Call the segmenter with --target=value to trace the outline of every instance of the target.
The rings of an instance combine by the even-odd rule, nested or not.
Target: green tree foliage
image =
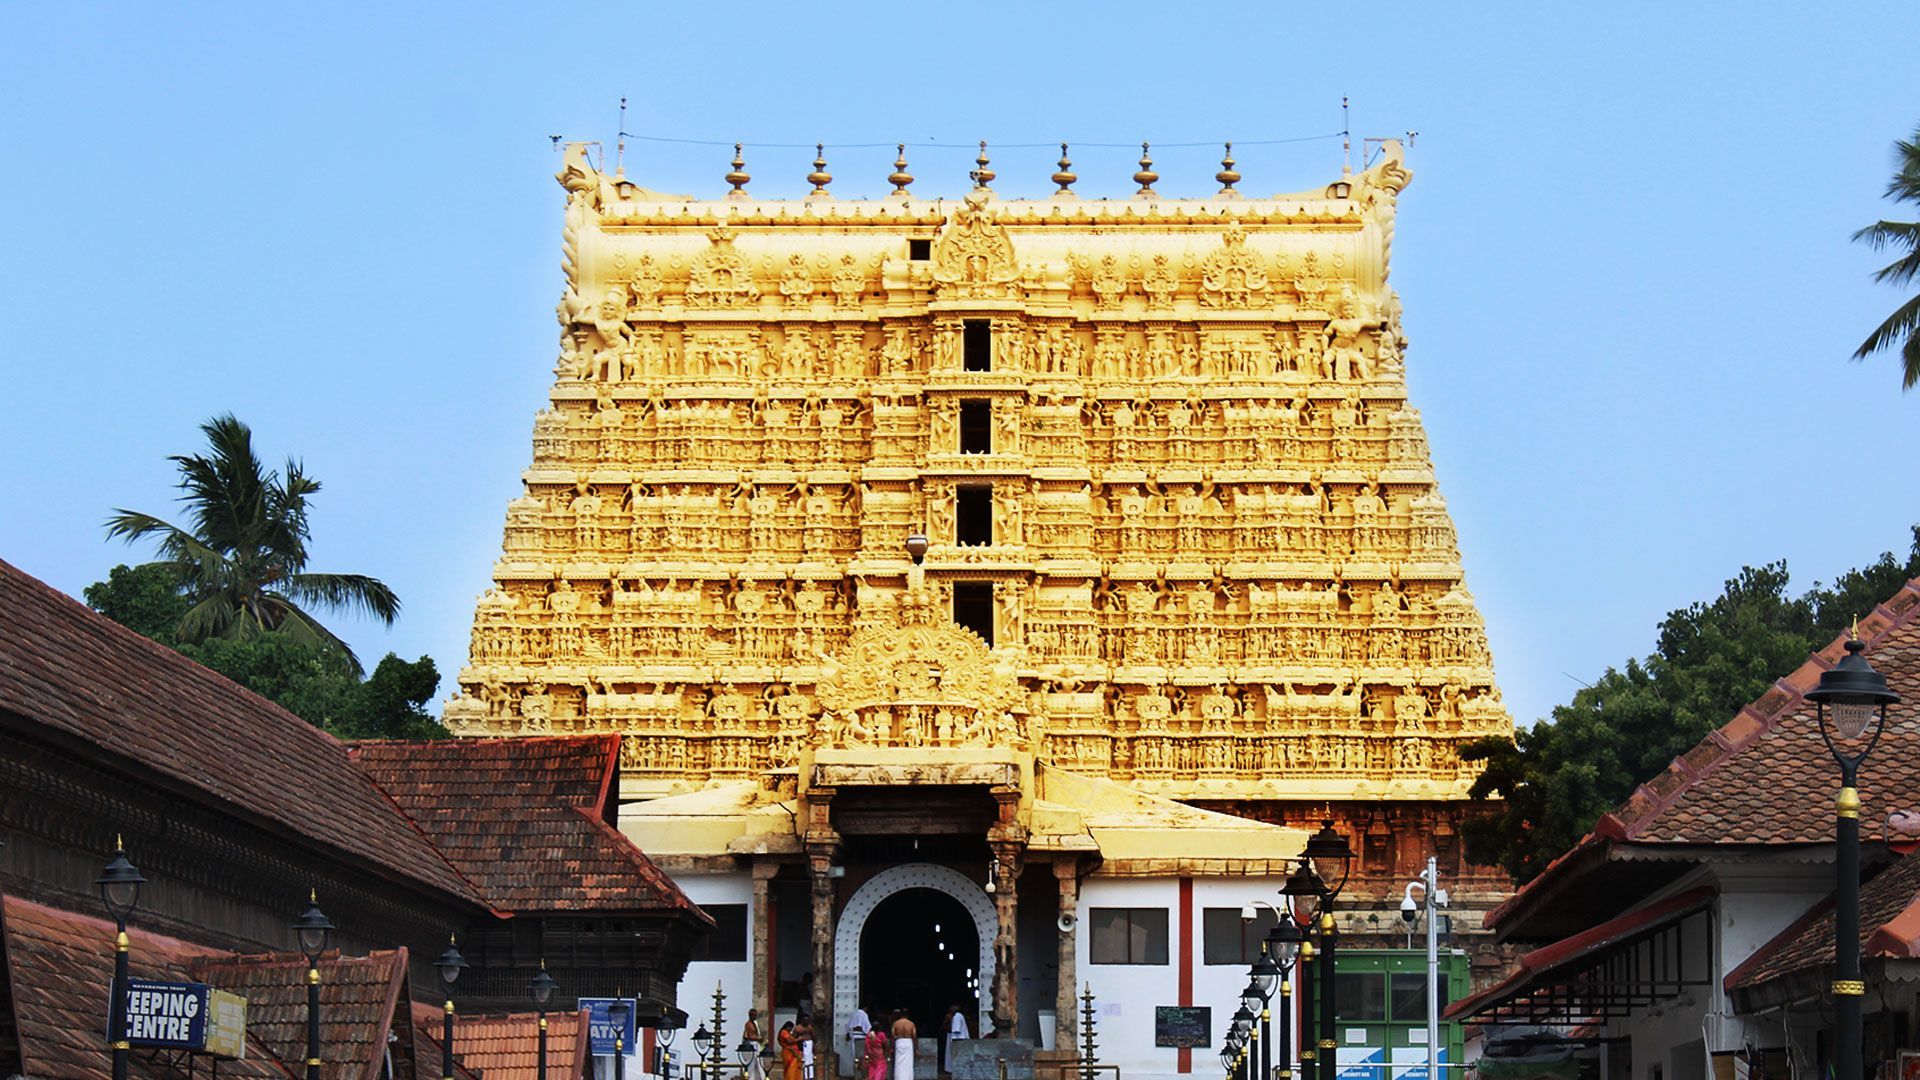
[[[426,710],[440,679],[430,656],[410,663],[389,652],[366,679],[360,679],[338,654],[279,633],[267,633],[246,640],[214,639],[199,644],[178,646],[180,652],[339,737],[351,739],[380,738],[422,739],[444,737],[449,733]]]
[[[1660,624],[1654,653],[1609,670],[1514,740],[1481,739],[1463,748],[1462,758],[1486,762],[1471,791],[1475,798],[1503,798],[1499,813],[1468,821],[1462,832],[1470,859],[1503,866],[1517,883],[1529,880],[1579,840],[1594,822],[1785,675],[1920,572],[1920,527],[1915,527],[1912,552],[1903,560],[1887,552],[1873,563],[1842,575],[1830,586],[1815,585],[1800,596],[1791,596],[1785,563],[1743,568],[1716,599],[1673,611]]]
[[[191,605],[175,625],[174,638],[185,645],[217,639],[246,641],[271,632],[339,653],[356,673],[361,666],[346,643],[317,621],[303,605],[364,611],[392,625],[401,605],[390,588],[365,575],[308,572],[308,499],[322,487],[291,458],[282,473],[266,471],[252,449],[250,429],[229,413],[201,425],[210,447],[206,455],[173,455],[191,528],[180,527],[146,513],[119,509],[107,521],[108,536],[133,541],[149,537],[157,543],[161,565],[171,567]]]
[[[1899,349],[1903,367],[1903,389],[1910,389],[1920,382],[1920,294],[1916,294],[1900,306],[1869,335],[1853,356],[1859,360],[1884,349]],[[1920,274],[1920,221],[1903,222],[1883,220],[1855,232],[1853,239],[1880,251],[1890,248],[1900,255],[1873,275],[1875,281],[1900,287],[1912,284]],[[1885,195],[1896,202],[1920,203],[1920,128],[1916,128],[1913,138],[1895,142],[1895,171]]]
[[[92,609],[141,634],[168,646],[174,644],[174,630],[191,605],[181,593],[179,578],[171,566],[163,563],[151,563],[136,567],[118,565],[111,570],[107,580],[89,585],[83,592],[84,600]]]

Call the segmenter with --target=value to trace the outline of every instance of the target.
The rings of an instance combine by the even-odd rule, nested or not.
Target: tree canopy
[[[150,537],[190,603],[173,630],[176,642],[193,645],[215,639],[248,640],[272,631],[340,654],[356,673],[361,665],[345,642],[320,623],[303,605],[359,610],[392,625],[401,603],[386,585],[366,575],[308,572],[308,500],[322,485],[290,457],[282,472],[266,471],[253,449],[249,427],[228,413],[201,424],[209,453],[171,456],[181,475],[179,483],[191,528],[184,528],[143,512],[118,509],[107,521],[108,536],[133,541]]]
[[[1500,812],[1468,821],[1463,831],[1468,856],[1479,863],[1501,865],[1518,883],[1532,879],[1553,859],[1577,843],[1595,821],[1785,675],[1920,572],[1920,527],[1915,527],[1912,551],[1902,560],[1890,552],[1824,586],[1817,583],[1800,595],[1791,595],[1785,562],[1743,568],[1715,599],[1672,611],[1659,625],[1654,652],[1609,670],[1530,728],[1518,731],[1513,742],[1483,738],[1462,749],[1463,758],[1486,762],[1471,791],[1475,798],[1503,798]]]
[[[244,639],[214,638],[195,644],[179,643],[173,635],[181,614],[190,604],[170,566],[158,562],[137,567],[115,566],[104,581],[88,586],[83,594],[88,606],[214,670],[340,738],[437,738],[449,734],[426,709],[438,687],[439,677],[434,661],[426,655],[410,663],[389,652],[363,680],[340,653],[284,632],[270,631]]]
[[[1902,359],[1903,389],[1910,389],[1920,382],[1920,293],[1907,299],[1865,339],[1853,356],[1857,360],[1886,349],[1897,349]],[[1920,275],[1920,221],[1881,221],[1855,232],[1853,239],[1880,251],[1890,248],[1899,253],[1897,259],[1875,272],[1874,281],[1899,287],[1911,285]],[[1920,127],[1911,139],[1895,141],[1894,171],[1885,195],[1896,202],[1920,204]]]

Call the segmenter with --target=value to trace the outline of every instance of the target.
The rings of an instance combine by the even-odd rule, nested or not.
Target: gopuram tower
[[[742,903],[747,922],[739,990],[777,1018],[801,992],[838,1023],[855,1002],[892,1008],[844,921],[882,918],[863,894],[904,867],[928,867],[911,887],[946,892],[977,921],[979,962],[964,964],[984,1024],[1029,1036],[1042,1009],[1071,1046],[1077,983],[1100,980],[1102,911],[1097,891],[1108,878],[1219,884],[1252,874],[1267,900],[1305,832],[1330,816],[1357,853],[1348,909],[1396,910],[1402,884],[1436,851],[1459,906],[1504,880],[1462,864],[1457,827],[1474,771],[1458,757],[1463,741],[1512,733],[1417,411],[1407,398],[1400,300],[1387,283],[1396,199],[1411,177],[1392,142],[1372,168],[1310,193],[1248,198],[1229,162],[1206,198],[1163,197],[1145,161],[1132,199],[1078,199],[1064,156],[1052,197],[1002,200],[984,152],[964,198],[920,198],[902,160],[882,200],[838,200],[819,161],[804,200],[755,199],[738,156],[724,198],[666,195],[594,169],[580,145],[567,150],[560,356],[549,406],[534,419],[532,456],[445,720],[463,736],[621,732],[623,827],[703,904]],[[1049,968],[1029,979],[1013,947],[1037,933]]]

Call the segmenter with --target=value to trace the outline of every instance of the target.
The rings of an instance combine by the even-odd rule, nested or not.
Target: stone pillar
[[[771,884],[779,869],[778,863],[762,859],[751,862],[753,915],[751,949],[751,985],[747,999],[748,1007],[760,1010],[759,1028],[762,1043],[772,1043],[775,1032],[771,1025],[774,1003],[774,958],[772,954],[772,911]]]
[[[815,1080],[827,1080],[838,1075],[835,1064],[834,963],[836,865],[840,851],[839,837],[831,822],[832,789],[815,787],[808,792],[805,843],[811,898],[811,929],[813,944],[813,980],[811,1000],[813,1008]]]
[[[987,838],[993,864],[997,926],[994,949],[996,967],[992,1016],[995,1026],[1004,1038],[1016,1037],[1018,1017],[1017,888],[1028,833],[1018,816],[1020,794],[1017,788],[997,785],[992,791],[997,805],[997,820],[989,830]]]
[[[1075,1052],[1077,1040],[1078,999],[1076,995],[1077,983],[1077,928],[1058,933],[1058,969],[1055,1004],[1055,1046],[1058,1051]],[[1064,859],[1052,863],[1058,884],[1058,911],[1063,916],[1072,916],[1077,921],[1078,888],[1078,860]]]

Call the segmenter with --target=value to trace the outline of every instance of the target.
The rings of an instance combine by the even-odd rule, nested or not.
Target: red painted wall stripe
[[[1192,1006],[1193,979],[1193,880],[1188,877],[1181,877],[1178,884],[1178,933],[1179,937],[1178,1004],[1182,1006]],[[1192,1072],[1192,1050],[1182,1046],[1177,1052],[1177,1073],[1186,1074]]]

